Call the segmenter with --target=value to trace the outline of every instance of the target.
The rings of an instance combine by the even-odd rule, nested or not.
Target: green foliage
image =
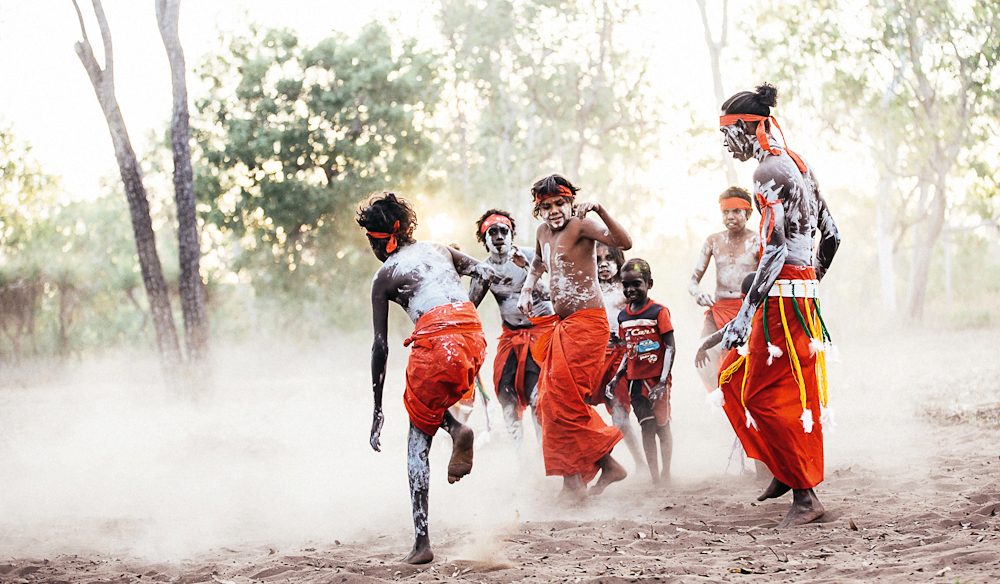
[[[424,136],[424,125],[432,114],[437,96],[433,56],[416,50],[413,41],[405,40],[397,51],[387,30],[373,23],[352,40],[337,34],[306,48],[290,30],[255,30],[229,41],[228,51],[209,60],[199,72],[212,89],[197,101],[196,139],[200,148],[196,185],[204,218],[241,248],[232,259],[233,271],[248,270],[256,286],[263,284],[296,289],[306,280],[321,283],[327,275],[336,279],[339,260],[354,256],[364,240],[358,237],[352,214],[358,200],[369,192],[385,189],[405,190],[412,185],[430,155],[431,144]]]
[[[144,294],[141,285],[127,209],[119,193],[112,193],[92,201],[58,202],[58,181],[42,171],[30,155],[30,147],[18,143],[7,128],[0,132],[0,156],[4,160],[0,184],[0,216],[2,223],[0,246],[0,331],[0,358],[16,359],[28,353],[62,354],[87,348],[146,342]]]
[[[442,0],[438,17],[446,45],[445,87],[452,107],[446,127],[455,129],[441,136],[439,157],[453,193],[476,200],[515,201],[505,206],[526,221],[531,205],[528,191],[533,180],[552,172],[561,172],[589,189],[583,195],[614,203],[643,188],[632,177],[655,137],[658,124],[647,86],[646,58],[623,49],[617,40],[639,15],[632,2],[604,2],[497,0]]]

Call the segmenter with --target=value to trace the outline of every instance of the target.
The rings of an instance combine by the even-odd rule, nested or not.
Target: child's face
[[[600,282],[608,282],[615,278],[621,266],[617,262],[611,250],[608,246],[599,243],[596,248],[597,270],[598,277]]]
[[[487,250],[494,254],[503,255],[511,250],[512,240],[512,232],[506,224],[498,223],[489,227],[485,235],[484,242]]]
[[[648,292],[652,285],[652,282],[647,282],[639,271],[626,270],[621,273],[621,277],[624,295],[629,302],[634,305],[643,304],[647,301]]]
[[[722,211],[722,217],[724,225],[729,231],[742,231],[745,227],[748,220],[748,212],[743,209],[727,209]]]
[[[565,227],[572,216],[573,210],[572,202],[570,198],[562,196],[548,198],[539,203],[539,215],[548,226],[554,231],[558,231]]]

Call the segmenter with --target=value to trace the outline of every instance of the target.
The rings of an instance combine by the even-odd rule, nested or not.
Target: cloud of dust
[[[163,386],[155,360],[131,355],[96,359],[70,366],[62,374],[39,373],[33,382],[0,390],[0,551],[13,556],[92,551],[162,559],[183,558],[218,547],[266,545],[273,547],[359,541],[386,534],[405,551],[412,537],[405,463],[407,420],[401,398],[406,351],[393,341],[385,400],[386,417],[382,454],[370,450],[369,338],[359,332],[306,348],[265,342],[215,350],[216,372],[203,390],[177,391]],[[910,333],[904,335],[838,339],[842,361],[831,365],[831,404],[837,411],[838,427],[826,435],[827,473],[853,466],[900,474],[925,465],[919,405],[947,390],[934,381],[988,358],[990,330],[939,343],[932,333]],[[611,488],[600,502],[571,510],[553,505],[561,481],[544,477],[538,441],[529,425],[520,451],[510,443],[494,398],[489,409],[492,428],[489,443],[482,439],[487,417],[480,402],[469,421],[481,436],[474,473],[453,486],[445,481],[451,440],[439,433],[431,453],[431,534],[434,541],[458,543],[459,556],[478,561],[505,562],[499,542],[529,521],[626,517],[637,488],[646,488],[649,478],[635,473],[624,486]],[[705,391],[692,366],[701,312],[677,307],[673,312],[679,348],[673,388],[674,477],[683,484],[725,476],[734,436],[722,412],[704,404]],[[614,455],[631,471],[635,469],[628,451],[620,444]],[[491,354],[483,375],[489,388]]]

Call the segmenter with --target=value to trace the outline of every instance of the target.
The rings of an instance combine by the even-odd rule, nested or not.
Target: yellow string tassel
[[[801,418],[805,432],[810,433],[812,429],[812,414],[808,407],[806,390],[803,376],[798,358],[788,324],[784,304],[784,299],[781,295],[781,288],[779,284],[779,294],[778,299],[780,316],[793,376],[799,388],[800,400],[803,410],[803,414]],[[792,302],[796,301],[793,297]]]

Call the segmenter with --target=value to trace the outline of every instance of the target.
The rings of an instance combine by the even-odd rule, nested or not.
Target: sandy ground
[[[761,486],[725,467],[732,437],[721,412],[708,409],[683,351],[674,390],[675,481],[657,490],[639,473],[583,505],[568,508],[557,503],[558,479],[543,479],[532,435],[518,451],[503,435],[498,416],[486,443],[482,410],[472,414],[482,442],[473,474],[454,486],[443,480],[450,441],[439,437],[432,452],[431,533],[437,560],[417,568],[397,563],[412,543],[404,466],[405,418],[396,388],[387,395],[388,416],[381,455],[367,449],[369,398],[363,373],[352,373],[362,351],[339,351],[339,358],[317,367],[317,353],[273,352],[265,357],[230,356],[235,366],[208,396],[176,396],[142,380],[140,365],[93,364],[76,371],[72,381],[56,376],[41,384],[4,379],[10,388],[0,391],[0,582],[375,582],[405,580],[622,582],[643,580],[677,582],[853,582],[886,581],[991,582],[1000,579],[1000,431],[990,413],[1000,401],[1000,362],[996,361],[997,330],[915,334],[904,340],[866,339],[841,348],[842,359],[831,371],[838,427],[827,436],[827,480],[816,490],[829,511],[820,524],[776,531],[789,499],[754,503]],[[404,355],[394,348],[395,376]],[[276,370],[303,372],[276,380]],[[627,451],[615,452],[632,469]],[[109,376],[130,382],[101,383]]]

